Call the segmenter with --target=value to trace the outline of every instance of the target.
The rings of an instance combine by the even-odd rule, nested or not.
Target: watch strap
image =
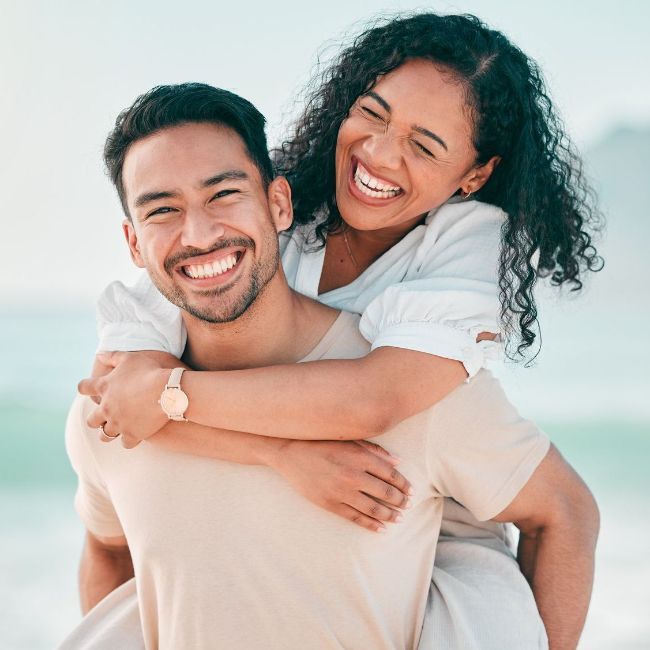
[[[181,377],[186,368],[181,367],[173,369],[170,374],[168,381],[165,388],[174,388],[181,389],[180,385]]]

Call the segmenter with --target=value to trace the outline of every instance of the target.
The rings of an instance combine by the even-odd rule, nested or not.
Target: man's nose
[[[183,219],[183,225],[181,235],[181,245],[192,248],[207,249],[217,241],[225,236],[226,230],[222,220],[215,213],[210,213],[202,207],[188,208]]]
[[[394,136],[389,132],[380,133],[366,139],[363,144],[362,147],[369,165],[377,169],[384,168],[393,170],[398,169],[401,163],[401,154],[399,144]]]

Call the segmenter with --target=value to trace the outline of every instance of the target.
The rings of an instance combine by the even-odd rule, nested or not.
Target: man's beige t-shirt
[[[133,560],[146,648],[239,649],[409,649],[417,646],[426,605],[445,496],[454,497],[480,521],[492,518],[510,504],[548,451],[549,440],[535,425],[519,417],[490,373],[483,371],[430,409],[412,417],[373,440],[401,458],[400,471],[411,480],[415,494],[401,524],[390,525],[384,535],[370,532],[311,504],[270,468],[237,464],[169,452],[147,442],[132,450],[100,442],[97,431],[84,424],[93,402],[81,397],[74,402],[68,419],[66,435],[68,453],[80,481],[74,505],[87,528],[98,536],[126,535]],[[368,353],[368,344],[358,332],[358,317],[344,312],[304,361],[329,358],[357,358]]]

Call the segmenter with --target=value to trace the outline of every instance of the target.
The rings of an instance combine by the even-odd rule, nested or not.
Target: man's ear
[[[291,225],[293,221],[293,211],[290,185],[284,176],[277,176],[269,185],[267,193],[269,206],[274,224],[278,233],[288,229]]]
[[[481,189],[489,179],[494,170],[501,160],[500,156],[494,156],[484,164],[471,170],[463,181],[460,188],[465,194],[469,194],[474,193]]]
[[[130,252],[131,257],[135,265],[141,268],[146,268],[139,249],[137,237],[132,221],[127,218],[122,223],[123,230]]]

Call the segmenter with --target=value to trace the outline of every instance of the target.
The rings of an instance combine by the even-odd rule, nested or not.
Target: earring
[[[474,191],[468,191],[463,197],[462,195],[463,200],[464,200],[468,199],[473,192]]]

